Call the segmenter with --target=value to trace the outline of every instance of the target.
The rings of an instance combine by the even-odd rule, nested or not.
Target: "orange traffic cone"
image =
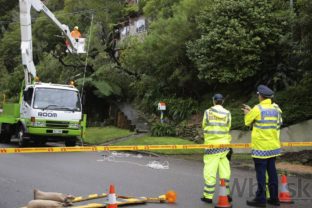
[[[116,208],[118,207],[116,199],[115,189],[114,185],[110,185],[109,193],[108,198],[108,203],[106,207],[107,208]]]
[[[216,207],[214,208],[230,208],[233,206],[229,203],[227,193],[225,182],[225,180],[223,179],[221,179],[221,185],[219,191],[218,204],[214,206]]]
[[[281,185],[281,190],[279,194],[279,199],[281,203],[293,203],[292,198],[291,200],[291,195],[288,189],[287,184],[287,179],[286,175],[282,175],[281,179],[282,187]]]

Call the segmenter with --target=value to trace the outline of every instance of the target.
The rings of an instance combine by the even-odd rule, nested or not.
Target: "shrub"
[[[166,99],[160,100],[166,103],[167,109],[166,114],[167,112],[168,117],[177,122],[179,122],[190,117],[191,115],[196,113],[197,111],[198,113],[198,102],[190,98],[185,99],[181,98],[168,98]]]
[[[174,136],[176,135],[175,128],[175,127],[169,124],[165,123],[156,123],[152,126],[151,131],[151,135],[154,136]]]
[[[288,126],[289,125],[307,120],[312,118],[312,83],[312,79],[304,81],[297,86],[296,87],[292,87],[284,91],[278,92],[275,99],[277,104],[280,106],[283,112],[282,114],[284,126]]]

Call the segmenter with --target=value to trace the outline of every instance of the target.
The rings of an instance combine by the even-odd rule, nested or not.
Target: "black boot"
[[[276,200],[272,199],[268,199],[267,203],[271,205],[278,206],[280,206],[280,202],[279,199],[274,199]]]
[[[259,207],[266,207],[266,202],[261,202],[256,199],[252,199],[254,200],[247,200],[247,204],[248,206]]]
[[[229,195],[227,195],[229,203],[230,202],[232,202],[232,197]]]

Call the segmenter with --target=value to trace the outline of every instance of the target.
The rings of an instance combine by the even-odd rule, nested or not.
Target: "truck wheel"
[[[69,138],[65,139],[65,146],[75,146],[76,144],[76,138],[75,137],[73,138]]]
[[[10,143],[12,135],[9,133],[4,133],[3,138],[4,136],[3,141],[6,143]]]
[[[0,143],[9,143],[10,142],[10,138],[9,135],[8,135],[4,132],[3,131],[0,135]]]
[[[27,142],[26,141],[24,137],[24,129],[21,125],[18,129],[17,136],[18,141],[18,145],[21,147],[25,147]]]
[[[0,143],[4,143],[5,141],[5,137],[4,133],[0,133]]]
[[[10,143],[12,135],[10,126],[8,125],[4,125],[3,123],[2,130],[2,131],[0,135],[0,142],[6,143]]]

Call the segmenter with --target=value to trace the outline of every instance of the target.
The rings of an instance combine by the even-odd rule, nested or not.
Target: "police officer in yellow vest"
[[[281,110],[272,104],[273,91],[265,85],[259,85],[257,89],[258,98],[260,103],[252,108],[246,105],[245,104],[243,110],[245,114],[245,125],[249,126],[253,126],[251,138],[252,149],[251,153],[254,161],[258,186],[257,187],[256,197],[252,200],[247,200],[247,205],[258,207],[265,207],[267,203],[278,206],[280,205],[278,197],[278,178],[275,164],[276,156],[281,155],[281,147],[279,137],[279,130],[281,123]],[[270,199],[266,200],[266,170],[269,178],[268,183]]]
[[[222,106],[224,99],[221,94],[215,94],[213,97],[213,106],[205,111],[202,124],[202,127],[204,131],[204,138],[205,144],[230,144],[231,139],[231,135],[229,133],[231,125],[231,113]],[[217,172],[219,169],[219,176],[221,179],[225,179],[227,188],[229,201],[233,201],[230,196],[229,183],[231,173],[229,161],[227,157],[228,151],[229,153],[229,148],[214,148],[212,149],[205,149],[204,162],[204,169],[203,173],[205,182],[203,196],[201,200],[207,203],[212,203],[213,196],[215,191],[216,179]]]

